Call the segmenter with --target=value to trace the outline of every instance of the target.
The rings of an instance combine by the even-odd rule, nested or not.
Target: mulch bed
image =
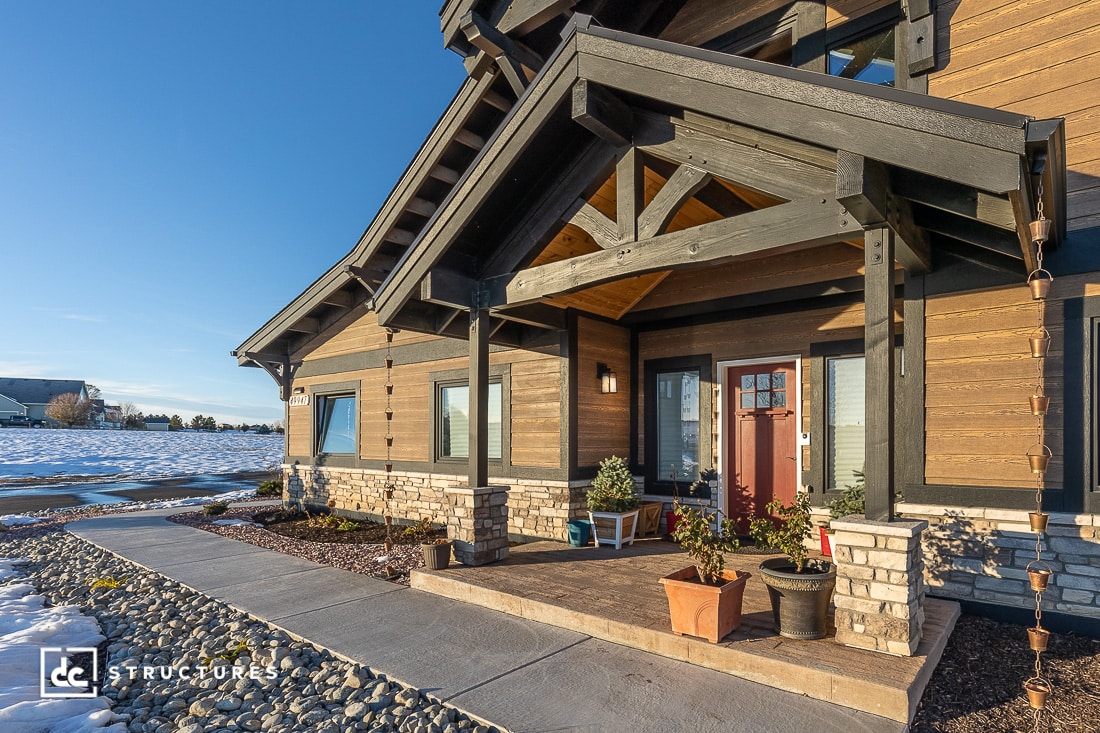
[[[343,544],[384,544],[387,536],[387,530],[384,524],[364,520],[354,521],[357,529],[341,530],[324,523],[325,516],[310,516],[303,513],[283,510],[276,510],[252,515],[252,520],[264,526],[267,530],[285,537],[312,542]],[[432,532],[412,533],[406,531],[406,527],[394,525],[390,534],[392,541],[395,545],[418,545],[423,542],[446,537],[446,530],[438,529]]]

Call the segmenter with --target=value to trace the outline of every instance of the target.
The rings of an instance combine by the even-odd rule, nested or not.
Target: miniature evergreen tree
[[[623,512],[635,510],[639,505],[635,481],[624,459],[613,456],[601,462],[599,470],[587,497],[589,511],[600,512]]]

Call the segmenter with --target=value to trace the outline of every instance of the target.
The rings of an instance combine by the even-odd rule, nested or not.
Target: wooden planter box
[[[621,513],[607,512],[589,512],[594,542],[598,548],[600,544],[613,545],[616,549],[620,549],[624,543],[632,545],[638,525],[639,509],[628,512]]]
[[[638,536],[646,536],[658,533],[662,511],[664,506],[662,502],[647,502],[640,505],[639,524],[639,528],[637,532]]]

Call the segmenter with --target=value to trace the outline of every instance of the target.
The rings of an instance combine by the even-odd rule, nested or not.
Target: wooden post
[[[488,310],[473,306],[470,311],[469,344],[470,350],[469,381],[469,488],[474,489],[488,486],[488,409],[489,387],[489,339],[490,331]]]
[[[894,399],[895,391],[894,368],[894,234],[888,227],[868,230],[865,234],[865,338],[866,399],[865,480],[866,488],[865,517],[870,520],[887,521],[891,518],[895,495],[894,484]]]

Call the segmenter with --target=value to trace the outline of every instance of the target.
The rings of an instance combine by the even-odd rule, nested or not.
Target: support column
[[[894,358],[894,233],[884,227],[865,231],[865,384],[866,392],[865,483],[866,489],[865,515],[868,520],[890,521],[895,498],[894,479],[894,407],[895,401]]]
[[[924,619],[925,587],[923,577],[924,567],[920,536],[928,524],[925,520],[882,522],[869,520],[852,515],[830,523],[834,531],[834,558],[837,568],[837,582],[834,596],[836,641],[845,645],[905,656],[914,656],[921,639]]]
[[[448,488],[444,491],[450,510],[447,520],[447,536],[452,542],[455,559],[459,562],[471,566],[482,565],[507,558],[509,554],[507,501],[509,488],[505,486],[461,487]]]
[[[489,315],[487,310],[475,307],[470,310],[469,344],[470,352],[469,375],[469,488],[475,488],[488,486],[488,410],[489,388]]]

